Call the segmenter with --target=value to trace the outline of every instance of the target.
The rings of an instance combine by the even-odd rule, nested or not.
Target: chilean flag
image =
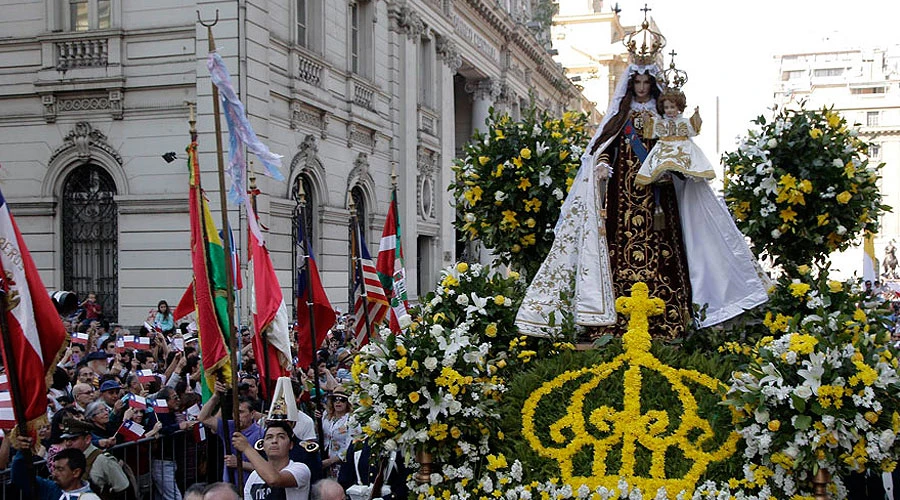
[[[48,404],[46,378],[55,368],[56,358],[66,341],[68,335],[63,326],[58,313],[43,283],[1,191],[0,194],[0,276],[8,307],[5,312],[8,325],[10,344],[1,346],[4,366],[12,366],[11,362],[15,364],[17,379],[23,401],[19,402],[24,411],[30,430],[46,422],[46,413]]]
[[[143,369],[137,371],[138,378],[140,383],[147,383],[151,382],[155,380],[156,376],[151,369]]]
[[[127,420],[122,424],[117,433],[127,441],[138,441],[144,436],[145,430],[143,426],[133,421]]]
[[[130,407],[140,410],[146,410],[148,406],[147,400],[143,397],[132,393],[129,397],[128,403]]]
[[[80,333],[76,332],[71,334],[71,339],[72,343],[75,343],[85,345],[88,343],[89,337],[88,333]]]
[[[298,270],[297,307],[296,306],[297,323],[296,329],[298,344],[298,365],[304,369],[312,363],[315,350],[319,348],[324,344],[327,333],[335,323],[336,316],[321,282],[314,255],[309,241],[306,237],[302,219],[298,219],[298,251],[304,252],[300,255],[307,255],[305,266]],[[313,305],[312,314],[315,325],[316,346],[313,346],[312,331],[310,324],[310,309],[307,302],[311,296]]]
[[[150,401],[150,403],[155,413],[161,414],[162,413],[169,413],[169,408],[165,399],[158,399]]]

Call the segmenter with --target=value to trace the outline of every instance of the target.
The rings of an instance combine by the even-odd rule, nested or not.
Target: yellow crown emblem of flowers
[[[734,453],[740,435],[733,432],[717,446],[712,425],[698,414],[698,404],[689,387],[699,386],[718,392],[724,385],[716,379],[693,370],[678,369],[665,365],[650,353],[651,339],[648,330],[648,317],[660,314],[665,310],[662,299],[649,297],[648,286],[640,282],[633,285],[631,297],[619,297],[616,302],[616,311],[629,317],[628,331],[623,337],[624,352],[607,363],[564,373],[544,384],[527,399],[522,410],[524,436],[536,453],[559,462],[562,481],[576,488],[584,485],[592,489],[602,486],[614,490],[621,479],[645,492],[656,492],[662,486],[669,492],[685,491],[690,495],[700,477],[712,462],[722,461]],[[641,410],[642,371],[654,371],[666,379],[680,400],[683,412],[676,428],[670,425],[673,421],[668,410]],[[553,444],[544,444],[538,436],[534,415],[548,395],[558,400],[562,386],[582,379],[587,380],[572,392],[565,415],[540,433],[549,436]],[[586,397],[611,375],[620,369],[624,370],[624,396],[621,410],[606,405],[586,411]],[[682,477],[666,477],[666,454],[673,446],[693,465]],[[592,448],[593,456],[591,475],[576,475],[573,458],[586,448]],[[651,459],[649,470],[636,471],[636,453],[640,446],[650,453]],[[613,450],[620,450],[621,457],[619,470],[608,470],[607,458]]]

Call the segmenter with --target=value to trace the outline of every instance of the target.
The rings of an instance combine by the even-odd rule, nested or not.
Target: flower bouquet
[[[584,146],[589,138],[586,129],[586,115],[567,111],[561,119],[552,118],[548,113],[529,108],[520,122],[515,122],[507,115],[498,116],[492,111],[487,123],[487,133],[476,132],[465,148],[464,156],[454,164],[455,183],[450,188],[457,203],[456,227],[470,240],[479,240],[488,248],[493,249],[501,262],[525,273],[527,281],[534,275],[552,245],[554,236],[552,230],[558,219],[561,205],[573,181]]]
[[[872,165],[866,157],[868,145],[858,138],[858,131],[848,126],[846,120],[832,110],[807,110],[802,108],[798,110],[782,109],[770,121],[761,116],[754,121],[759,130],[751,130],[735,152],[725,154],[723,160],[726,167],[725,198],[740,230],[749,237],[755,254],[770,256],[788,272],[798,265],[820,263],[832,252],[846,249],[862,231],[877,232],[879,218],[888,207],[882,204],[878,184],[880,165]]]

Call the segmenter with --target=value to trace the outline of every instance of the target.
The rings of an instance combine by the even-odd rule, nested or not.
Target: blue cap
[[[103,392],[111,390],[116,390],[121,389],[121,385],[117,381],[113,380],[106,380],[101,384],[100,388],[100,392]]]

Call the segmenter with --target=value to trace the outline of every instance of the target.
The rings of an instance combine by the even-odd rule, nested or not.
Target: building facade
[[[875,240],[876,258],[883,263],[886,249],[893,240],[895,247],[900,239],[900,144],[900,46],[865,49],[840,47],[826,48],[805,52],[801,51],[775,56],[776,70],[775,101],[781,106],[792,106],[806,100],[806,108],[834,107],[849,123],[860,125],[860,136],[872,144],[869,154],[871,162],[883,163],[881,186],[884,203],[894,207],[894,211],[883,215],[881,222],[881,229]],[[833,269],[847,277],[855,273],[862,276],[862,249],[854,248],[832,258]]]
[[[297,257],[295,224],[298,186],[303,185],[310,208],[306,223],[330,301],[345,311],[348,299],[350,203],[355,202],[371,254],[375,255],[389,202],[392,170],[396,170],[409,289],[413,297],[431,288],[440,268],[456,260],[455,208],[447,193],[453,158],[493,107],[517,115],[530,101],[557,112],[572,108],[594,112],[536,36],[542,28],[528,29],[534,7],[529,0],[348,0],[243,0],[238,2],[153,0],[4,0],[5,19],[0,20],[0,183],[48,288],[98,294],[107,316],[124,325],[140,324],[161,299],[176,303],[191,278],[185,149],[188,143],[188,103],[197,104],[202,181],[214,212],[219,211],[211,88],[206,62],[210,37],[197,20],[219,21],[212,29],[218,53],[223,57],[257,135],[282,159],[285,182],[259,177],[258,211],[285,297],[290,297]],[[228,210],[238,249],[246,246],[246,217],[234,206]],[[172,163],[160,156],[175,151]],[[240,294],[246,312],[247,290]]]

